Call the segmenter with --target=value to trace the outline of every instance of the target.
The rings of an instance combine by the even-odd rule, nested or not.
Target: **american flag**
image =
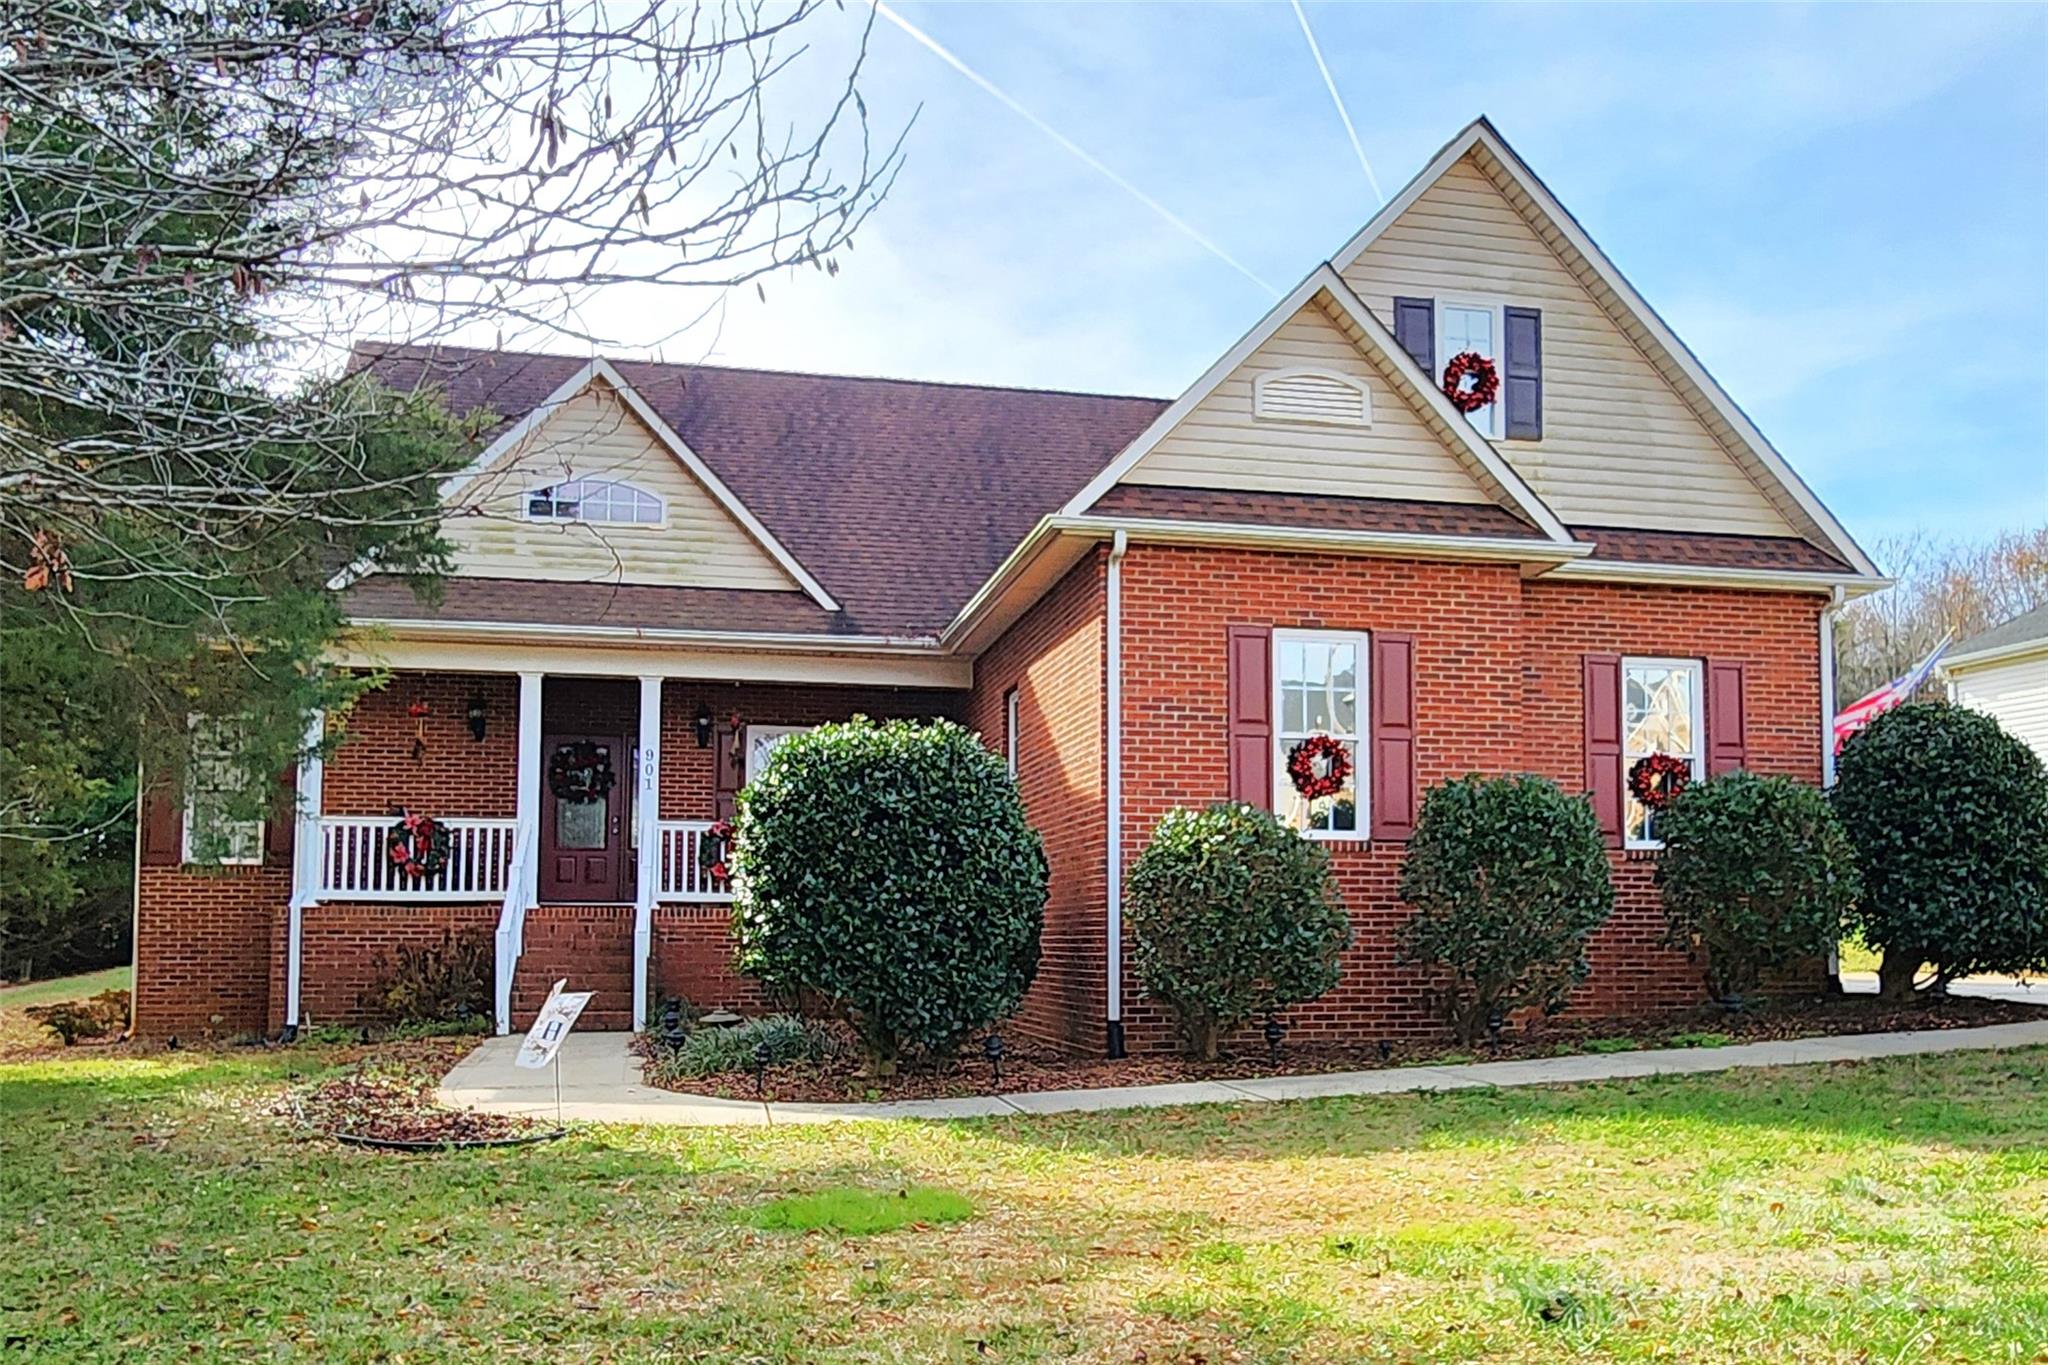
[[[1909,699],[1926,680],[1950,642],[1951,636],[1946,636],[1923,660],[1905,674],[1879,687],[1839,711],[1833,721],[1835,751],[1839,753],[1847,739],[1861,730],[1877,717]]]

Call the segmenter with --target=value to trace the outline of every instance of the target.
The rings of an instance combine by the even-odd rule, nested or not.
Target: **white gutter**
[[[1146,518],[1119,518],[1114,522],[1094,516],[1064,516],[1047,519],[1052,529],[1104,539],[1126,532],[1133,538],[1188,544],[1245,545],[1266,548],[1395,555],[1431,559],[1494,559],[1558,565],[1592,555],[1595,547],[1585,542],[1562,543],[1537,537],[1499,537],[1434,535],[1313,527],[1279,527],[1259,524]]]
[[[1112,1059],[1123,1058],[1125,1051],[1121,1006],[1122,972],[1121,952],[1122,818],[1122,736],[1121,715],[1122,619],[1121,564],[1129,545],[1126,531],[1119,527],[1114,533],[1106,571],[1106,654],[1105,737],[1107,824],[1106,857],[1106,928],[1107,972],[1106,1051]]]
[[[2048,652],[2048,638],[2037,638],[1962,654],[1953,654],[1940,661],[1936,668],[1946,675]]]
[[[1864,595],[1892,586],[1894,579],[1838,573],[1660,564],[1613,560],[1561,564],[1549,576],[1555,579],[1578,579],[1700,586],[1769,591],[1805,591]]]
[[[1836,618],[1844,603],[1846,595],[1845,589],[1837,584],[1819,618],[1822,772],[1822,789],[1832,788],[1835,781],[1836,759],[1834,737],[1836,673],[1835,644]]]
[[[829,634],[712,631],[651,627],[617,627],[547,623],[447,620],[424,618],[354,617],[348,623],[349,628],[386,630],[416,639],[542,639],[562,642],[684,644],[716,648],[756,649],[769,648],[824,653],[883,653],[928,654],[935,652],[939,640],[931,636],[837,636]]]

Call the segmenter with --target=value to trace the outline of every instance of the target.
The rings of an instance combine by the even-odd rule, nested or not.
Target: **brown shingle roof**
[[[1301,528],[1390,532],[1411,534],[1542,539],[1543,534],[1497,505],[1247,491],[1230,491],[1129,484],[1112,487],[1088,509],[1090,514]]]
[[[1042,516],[1066,502],[1166,407],[1162,400],[618,360],[618,372],[843,607],[841,632],[872,634],[936,634]],[[372,345],[359,348],[358,360],[393,388],[440,384],[456,411],[486,408],[513,420],[537,406],[588,362],[572,357]]]
[[[560,625],[782,634],[847,634],[853,629],[843,615],[827,612],[803,592],[460,577],[443,578],[439,602],[422,602],[403,578],[375,575],[350,587],[345,598],[348,615],[359,620],[377,619]]]
[[[1799,538],[1578,526],[1569,528],[1576,539],[1595,545],[1591,560],[1705,567],[1845,573],[1854,572],[1845,562]]]

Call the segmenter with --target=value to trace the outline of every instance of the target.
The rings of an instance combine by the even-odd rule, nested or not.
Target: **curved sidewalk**
[[[2048,1045],[2048,1018],[1986,1027],[1828,1037],[1691,1049],[1669,1049],[1456,1065],[1414,1065],[1353,1072],[874,1103],[768,1103],[687,1095],[646,1085],[625,1033],[572,1034],[561,1051],[561,1117],[577,1121],[706,1126],[758,1126],[865,1119],[929,1120],[1146,1108],[1188,1104],[1265,1102],[1318,1097],[1554,1084],[2042,1045]],[[444,1104],[493,1112],[552,1116],[557,1109],[554,1072],[520,1070],[511,1065],[520,1039],[506,1036],[483,1043],[451,1070],[437,1093]]]

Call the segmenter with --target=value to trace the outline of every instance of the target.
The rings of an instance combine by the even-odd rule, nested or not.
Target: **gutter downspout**
[[[1845,603],[1844,586],[1836,585],[1820,615],[1819,626],[1819,669],[1820,673],[1822,785],[1824,791],[1831,789],[1836,781],[1836,758],[1834,737],[1836,676],[1835,633],[1836,618]],[[1827,955],[1828,993],[1838,995],[1846,993],[1841,978],[1839,944],[1830,944]]]
[[[1121,638],[1122,619],[1121,564],[1128,547],[1127,531],[1119,527],[1114,533],[1106,571],[1106,649],[1105,736],[1107,829],[1106,852],[1106,1049],[1109,1059],[1122,1059],[1126,1054],[1123,1022],[1121,1018],[1122,963],[1121,958],[1122,813]]]

